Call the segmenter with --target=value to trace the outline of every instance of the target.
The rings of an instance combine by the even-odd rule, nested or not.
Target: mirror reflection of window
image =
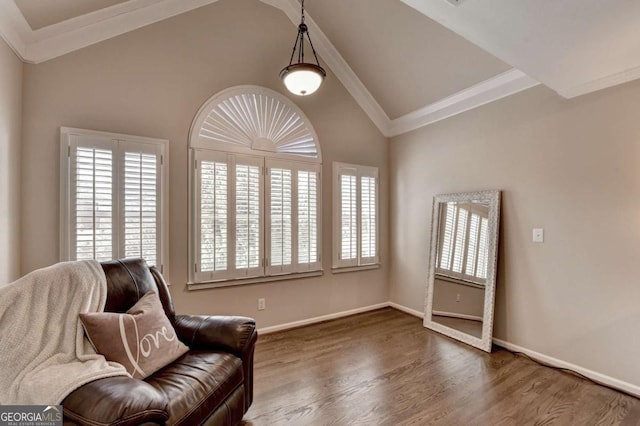
[[[484,286],[487,275],[488,250],[488,206],[482,203],[472,202],[460,203],[450,202],[442,204],[440,209],[441,223],[439,247],[439,259],[437,259],[437,274],[459,280],[470,282]]]

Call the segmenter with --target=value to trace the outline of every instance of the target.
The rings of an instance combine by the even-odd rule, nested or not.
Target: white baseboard
[[[497,338],[493,338],[493,343],[510,351],[515,352],[520,352],[530,357],[535,360],[553,367],[567,369],[578,373],[598,383],[621,391],[633,396],[640,398],[640,386],[635,385],[585,368],[511,343]],[[424,318],[424,313],[402,305],[390,301],[382,303],[335,313],[268,327],[258,329],[258,333],[263,335],[294,328],[349,316],[374,310],[390,307],[416,317],[420,318]]]
[[[436,316],[444,316],[446,317],[462,319],[474,321],[483,322],[483,318],[478,316],[474,316],[470,315],[457,313],[442,311],[437,311],[435,310],[431,313]]]
[[[543,364],[559,368],[570,370],[580,374],[596,382],[610,387],[640,398],[640,386],[635,385],[585,368],[523,347],[495,338],[492,339],[495,344],[513,352],[520,352]]]
[[[311,318],[303,320],[291,322],[269,327],[259,328],[258,333],[262,335],[290,329],[313,324],[330,320],[336,319],[383,308],[391,306],[387,302],[377,304],[345,311],[335,313]]]
[[[388,306],[395,309],[406,313],[419,318],[423,319],[424,317],[424,313],[407,307],[393,302],[388,302]]]

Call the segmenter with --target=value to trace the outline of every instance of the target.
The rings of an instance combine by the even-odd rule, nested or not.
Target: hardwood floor
[[[245,426],[306,425],[606,425],[640,426],[640,400],[569,374],[542,366],[500,348],[489,354],[450,339],[422,327],[421,320],[390,308],[259,337],[255,356],[254,401],[245,418]]]
[[[432,321],[439,323],[446,326],[481,339],[482,337],[482,331],[483,323],[480,321],[471,320],[456,318],[444,316],[432,315]]]

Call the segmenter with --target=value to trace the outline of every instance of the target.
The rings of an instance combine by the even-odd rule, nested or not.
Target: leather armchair
[[[94,425],[129,425],[152,424],[185,425],[205,424],[210,425],[238,425],[250,406],[253,398],[253,357],[257,334],[254,319],[243,317],[184,315],[176,315],[166,281],[155,267],[149,268],[142,259],[126,259],[117,261],[102,262],[102,266],[107,278],[108,293],[105,312],[125,312],[131,307],[149,290],[157,291],[166,314],[173,325],[179,338],[191,350],[177,360],[143,380],[123,376],[99,379],[82,386],[67,396],[63,402],[65,424]]]

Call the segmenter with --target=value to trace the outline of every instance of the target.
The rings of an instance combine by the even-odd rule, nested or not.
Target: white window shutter
[[[275,159],[267,159],[266,207],[267,211],[266,219],[267,275],[274,275],[321,270],[319,237],[320,233],[319,217],[320,213],[320,165]]]
[[[301,272],[313,270],[321,269],[319,236],[320,232],[320,208],[319,204],[320,182],[320,171],[318,166],[308,166],[297,171],[297,225],[298,229],[297,236],[297,270]]]
[[[476,214],[472,213],[470,217],[466,252],[465,275],[475,277],[477,262],[479,238],[480,224],[480,216]]]
[[[440,220],[439,253],[440,257],[437,261],[437,273],[449,277],[484,285],[487,271],[487,242],[488,221],[486,216],[488,212],[469,203],[460,203],[450,202],[446,204],[446,210],[442,210]]]
[[[70,232],[69,239],[70,247],[69,260],[79,260],[94,259],[100,261],[110,260],[115,257],[115,219],[114,210],[116,203],[114,191],[114,167],[115,163],[114,144],[110,139],[100,138],[84,138],[72,137],[69,150],[71,167],[70,168]]]
[[[363,166],[335,162],[333,166],[334,198],[334,233],[333,268],[349,267],[375,264],[379,261],[378,250],[378,168]]]
[[[267,275],[289,273],[293,271],[293,229],[294,225],[293,220],[293,169],[284,167],[277,167],[269,165],[268,170],[267,186],[268,236],[268,254]]]
[[[227,254],[228,240],[228,166],[226,162],[200,161],[200,206],[199,210],[200,216],[200,271],[226,271],[228,267],[228,258]]]
[[[195,244],[194,251],[197,255],[193,267],[195,271],[193,276],[195,281],[208,281],[226,279],[233,277],[233,266],[230,251],[233,247],[232,225],[231,221],[232,213],[232,157],[222,153],[211,153],[197,152],[193,158],[195,198],[197,202],[194,210],[195,218]]]
[[[263,186],[262,181],[263,160],[258,158],[235,156],[234,190],[235,212],[235,278],[246,278],[264,275],[262,244],[262,224],[263,220],[262,203]]]
[[[378,249],[377,245],[378,231],[378,217],[377,208],[378,204],[377,197],[377,170],[362,170],[360,174],[360,261],[360,265],[378,263]]]
[[[161,177],[160,169],[161,165],[161,153],[158,147],[153,145],[121,141],[119,145],[121,161],[120,193],[122,218],[121,257],[143,257],[149,265],[160,266],[159,259],[161,252],[160,242],[161,224],[161,199],[160,195]]]
[[[165,153],[166,141],[155,139],[62,127],[61,132],[61,260],[74,260],[93,259],[101,261],[127,257],[142,257],[150,264],[162,269],[167,250],[163,243],[166,227],[164,211],[166,207],[163,193],[166,185],[165,169],[162,162]]]
[[[488,218],[483,217],[481,221],[479,237],[478,264],[476,273],[476,277],[482,280],[487,278],[488,258]]]
[[[459,208],[458,210],[457,221],[455,231],[455,236],[453,256],[451,270],[456,273],[462,273],[465,251],[465,239],[467,226],[468,212],[466,209]]]

